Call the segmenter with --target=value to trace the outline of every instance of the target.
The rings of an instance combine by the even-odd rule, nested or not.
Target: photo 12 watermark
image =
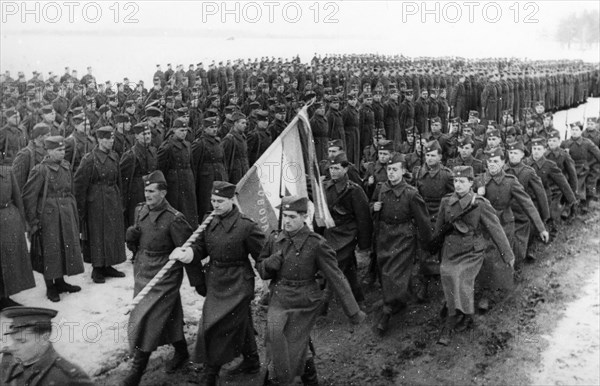
[[[127,24],[135,24],[139,23],[140,4],[144,2],[120,2],[66,1],[62,2],[48,1],[2,1],[0,4],[0,17],[2,24],[11,23],[19,23],[23,24],[38,23],[56,24],[59,23],[79,23],[83,22],[93,24],[101,22],[111,21],[116,24],[122,23]]]
[[[401,17],[402,23],[414,22],[427,23],[448,23],[453,24],[466,22],[471,23],[484,22],[493,24],[503,21],[511,21],[516,24],[520,23],[531,24],[539,23],[538,19],[540,8],[537,2],[529,2],[489,1],[466,1],[462,2],[450,1],[423,1],[419,2],[411,1],[403,1],[401,4]]]
[[[208,23],[214,22],[227,23],[247,23],[251,24],[262,23],[277,23],[282,22],[294,24],[301,22],[308,22],[328,24],[334,24],[339,23],[339,17],[341,13],[339,2],[331,2],[285,1],[281,2],[277,1],[266,1],[262,2],[250,1],[201,1],[201,23]]]

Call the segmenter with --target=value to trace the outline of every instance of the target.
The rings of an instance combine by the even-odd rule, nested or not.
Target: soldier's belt
[[[293,280],[281,279],[277,280],[276,284],[279,285],[287,286],[292,287],[301,287],[310,285],[316,283],[315,279],[313,278],[314,279],[300,280]]]
[[[387,224],[393,225],[397,225],[410,223],[413,221],[409,219],[408,221],[404,219],[395,219],[389,218],[387,219],[381,219],[380,221]]]
[[[150,250],[142,249],[140,252],[144,253],[146,256],[151,257],[158,257],[168,255],[173,251],[171,250],[160,250],[156,251],[154,250]]]
[[[213,260],[209,263],[214,266],[217,267],[224,268],[228,267],[243,266],[246,264],[246,261],[239,260],[235,261],[225,261]]]

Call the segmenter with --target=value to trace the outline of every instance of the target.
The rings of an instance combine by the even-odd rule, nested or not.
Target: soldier
[[[404,137],[406,137],[406,133],[409,128],[413,128],[414,132],[415,120],[415,105],[413,101],[413,89],[407,89],[403,91],[404,95],[404,98],[399,107],[399,120],[400,130]],[[398,139],[402,140],[403,138]]]
[[[113,146],[113,150],[117,153],[120,160],[124,153],[134,146],[135,142],[135,134],[131,130],[132,124],[128,115],[124,114],[119,114],[115,116],[115,142]]]
[[[196,356],[204,359],[207,386],[215,386],[222,366],[242,354],[244,359],[237,368],[229,372],[234,374],[247,373],[257,373],[260,369],[260,362],[254,332],[252,319],[251,302],[254,297],[254,272],[248,256],[251,255],[256,261],[265,243],[265,236],[255,222],[242,214],[234,203],[235,185],[221,181],[214,181],[211,199],[215,216],[191,247],[186,249],[176,248],[169,258],[192,264],[192,268],[198,272],[203,269],[200,261],[210,255],[210,261],[206,269],[206,284],[205,299],[196,347]],[[193,287],[199,283],[191,279],[190,283]]]
[[[256,128],[249,133],[247,139],[249,165],[253,165],[272,143],[272,138],[270,133],[267,129],[268,125],[268,112],[264,110],[260,110],[255,113],[256,119]]]
[[[34,166],[38,164],[42,161],[46,154],[44,147],[44,141],[50,134],[50,129],[45,123],[37,123],[34,127],[31,133],[31,139],[28,145],[19,151],[13,161],[12,166],[19,190],[22,191],[30,173]]]
[[[247,123],[246,116],[240,112],[237,112],[231,116],[234,124],[231,130],[222,141],[225,166],[229,180],[232,184],[237,184],[249,169],[247,144],[246,141],[245,134]]]
[[[569,185],[565,176],[555,162],[548,160],[544,155],[547,147],[545,138],[533,138],[532,156],[524,160],[524,163],[532,167],[540,178],[544,187],[549,204],[550,220],[548,224],[550,229],[550,234],[551,238],[555,237],[557,233],[556,225],[560,219],[563,208],[561,203],[563,196],[567,203],[567,209],[574,206],[577,202],[574,193]]]
[[[321,102],[313,102],[314,113],[310,119],[310,126],[312,131],[315,147],[317,161],[320,162],[327,158],[327,148],[329,140],[328,131],[328,123],[325,114],[325,105]]]
[[[571,137],[560,145],[562,148],[567,149],[575,164],[577,175],[578,185],[576,193],[580,203],[580,211],[585,214],[588,210],[589,201],[596,195],[596,186],[592,184],[593,178],[590,178],[590,164],[594,159],[600,163],[600,150],[590,139],[582,137],[582,126],[581,122],[577,122],[570,125],[571,131]]]
[[[0,311],[6,307],[19,306],[20,304],[12,300],[9,296],[30,288],[36,287],[33,275],[25,234],[26,226],[21,192],[14,174],[10,167],[0,164],[0,222],[3,228],[0,234]]]
[[[6,125],[0,128],[0,165],[4,165],[11,166],[14,158],[20,150],[27,145],[26,135],[19,125],[21,120],[21,115],[17,109],[13,108],[10,108],[4,111],[4,116],[6,120]]]
[[[468,117],[467,114],[468,107],[467,106],[467,97],[468,97],[465,84],[466,80],[465,74],[460,74],[459,81],[455,87],[451,96],[450,102],[451,110],[451,117],[459,117],[462,121],[466,121]]]
[[[369,146],[369,141],[371,141],[373,134],[376,133],[376,129],[375,112],[373,108],[373,99],[371,93],[363,93],[362,97],[364,98],[361,106],[359,109],[359,125],[360,145],[360,149],[364,149],[365,147]]]
[[[413,168],[413,184],[417,189],[419,193],[424,200],[430,221],[430,232],[436,223],[440,204],[443,197],[453,192],[453,185],[452,172],[441,163],[442,157],[442,150],[438,142],[434,140],[427,143],[422,150],[425,156],[425,164]],[[431,254],[425,244],[419,244],[420,257],[419,278],[421,284],[417,293],[417,299],[421,302],[427,301],[427,293],[429,285],[433,277],[439,275],[439,253]]]
[[[51,130],[51,135],[55,136],[60,134],[60,123],[55,120],[57,115],[52,105],[44,105],[40,110],[41,118],[42,118],[42,122],[49,126]]]
[[[468,166],[472,167],[475,176],[479,176],[480,174],[484,172],[484,163],[480,160],[473,157],[474,145],[473,141],[470,136],[466,136],[458,139],[458,157],[448,160],[446,165],[449,169],[453,168],[457,166]]]
[[[525,189],[538,209],[538,213],[545,224],[550,218],[550,214],[548,205],[548,201],[541,178],[536,174],[534,169],[522,162],[525,154],[523,142],[517,142],[508,144],[508,153],[509,163],[504,166],[506,173],[514,175]],[[513,202],[512,207],[515,218],[515,240],[513,244],[513,250],[517,264],[521,262],[526,258],[531,261],[535,259],[530,250],[530,229],[531,225],[526,214],[519,204]]]
[[[453,169],[453,173],[455,192],[442,199],[440,206],[435,228],[435,234],[444,237],[440,273],[445,300],[445,309],[449,317],[438,343],[444,345],[449,345],[449,330],[464,331],[472,325],[474,311],[474,290],[475,280],[483,263],[486,243],[481,230],[485,230],[505,261],[509,264],[514,260],[509,242],[495,213],[494,209],[486,199],[475,194],[472,190],[474,178],[472,166],[458,166]],[[443,227],[450,225],[449,231],[444,235]]]
[[[122,278],[126,275],[111,266],[125,262],[124,235],[125,234],[121,190],[121,181],[118,156],[112,149],[114,142],[114,129],[108,125],[96,130],[98,145],[82,159],[81,163],[74,176],[73,186],[77,200],[81,230],[84,261],[93,265],[92,278],[95,283],[105,283],[105,277]]]
[[[331,175],[329,171],[329,167],[333,159],[338,155],[342,153],[345,154],[343,146],[343,141],[339,139],[329,141],[327,150],[328,152],[328,158],[323,160],[319,162],[320,175],[323,180],[327,180],[331,178]],[[350,163],[348,166],[348,175],[349,179],[357,184],[362,185],[362,179],[360,178],[360,174],[356,166]]]
[[[287,196],[282,198],[283,231],[270,235],[257,261],[256,267],[263,280],[271,280],[270,289],[272,295],[269,305],[267,319],[267,354],[268,372],[266,384],[287,384],[294,381],[295,376],[300,375],[303,383],[307,385],[318,385],[318,380],[313,356],[309,356],[310,333],[316,321],[321,305],[321,290],[314,276],[318,271],[326,278],[338,297],[346,314],[354,325],[362,322],[366,316],[359,308],[351,292],[350,286],[337,265],[335,253],[322,236],[310,231],[306,223],[308,198],[293,196]],[[285,326],[295,326],[291,330]]]
[[[63,292],[78,292],[82,288],[66,283],[62,277],[74,275],[84,272],[80,246],[77,208],[72,186],[70,166],[68,162],[64,160],[65,150],[65,142],[63,137],[56,136],[46,138],[44,145],[48,154],[42,162],[33,168],[23,190],[23,203],[32,241],[32,248],[37,247],[33,237],[39,238],[43,253],[32,253],[32,265],[34,270],[43,274],[47,290],[47,298],[56,303],[60,300],[59,294]]]
[[[340,110],[339,98],[336,96],[332,96],[330,100],[329,110],[326,117],[329,126],[328,131],[328,136],[330,140],[334,140],[338,139],[342,141],[342,146],[345,150],[346,146],[345,139],[346,137],[344,129],[343,118]]]
[[[401,142],[403,138],[403,132],[405,128],[402,124],[402,107],[398,103],[398,90],[394,88],[389,90],[389,94],[388,100],[384,104],[384,125],[386,133],[386,138],[394,142]]]
[[[174,121],[172,131],[172,135],[159,148],[157,154],[157,168],[162,171],[165,176],[169,187],[167,195],[167,199],[173,207],[183,213],[187,222],[195,229],[198,225],[198,215],[196,197],[196,187],[192,165],[192,153],[191,144],[185,140],[189,129],[187,120],[179,118]]]
[[[429,137],[430,130],[429,107],[428,96],[428,92],[426,88],[421,90],[420,96],[415,102],[414,106],[415,126],[417,131],[425,138]]]
[[[156,170],[157,166],[157,158],[156,149],[151,144],[152,136],[150,128],[146,122],[142,122],[135,125],[132,130],[135,136],[135,145],[123,154],[119,162],[122,192],[122,199],[125,217],[125,224],[127,227],[132,226],[135,222],[135,209],[137,205],[145,200],[144,191],[144,185],[142,177]]]
[[[27,307],[7,307],[0,314],[7,324],[8,330],[4,333],[7,342],[1,364],[3,384],[10,385],[77,385],[81,386],[94,384],[86,373],[78,366],[71,363],[63,358],[54,350],[51,337],[55,336],[52,332],[52,319],[57,315],[57,311],[45,308]]]
[[[73,132],[65,141],[66,147],[65,158],[69,164],[73,173],[77,170],[82,159],[85,155],[92,151],[96,144],[96,140],[92,134],[89,121],[83,112],[72,117],[72,121],[74,128]]]
[[[331,179],[324,182],[324,187],[327,203],[336,225],[335,227],[325,229],[323,235],[335,251],[340,268],[348,280],[354,296],[357,302],[361,302],[365,299],[357,277],[357,258],[355,252],[356,247],[360,251],[366,251],[371,247],[372,228],[371,217],[369,212],[368,199],[360,186],[349,179],[348,173],[350,164],[347,159],[346,155],[342,152],[330,161],[329,168]],[[326,312],[327,305],[323,308]],[[328,301],[330,296],[328,291]]]
[[[183,331],[183,313],[179,291],[183,278],[183,265],[178,263],[170,270],[144,299],[131,313],[128,326],[128,337],[130,350],[133,354],[133,361],[130,370],[122,383],[125,386],[135,386],[139,384],[151,354],[159,345],[172,344],[175,349],[174,355],[166,364],[166,370],[169,374],[184,365],[189,356],[187,345]],[[127,229],[127,245],[134,255],[134,298],[167,262],[170,253],[178,246],[182,246],[192,233],[192,229],[181,212],[174,209],[167,200],[167,183],[162,171],[155,171],[143,177],[145,202],[139,204],[135,211],[135,223]],[[190,271],[187,276],[192,277],[195,273]],[[193,278],[189,280],[195,283]]]
[[[163,112],[159,108],[154,106],[150,106],[145,109],[145,113],[146,119],[148,123],[152,133],[152,146],[158,149],[165,139],[166,134],[164,125],[163,124]]]
[[[383,297],[383,312],[376,327],[379,334],[383,334],[387,331],[392,314],[396,313],[406,306],[409,296],[409,290],[413,267],[414,256],[417,251],[417,237],[425,245],[431,238],[431,228],[426,206],[418,190],[408,184],[403,180],[404,168],[404,156],[395,153],[389,160],[386,166],[387,176],[387,181],[378,184],[371,199],[375,222],[375,248],[377,255],[377,261],[381,277]],[[418,229],[418,236],[414,229],[415,224]]]
[[[267,129],[270,134],[271,140],[275,140],[285,129],[287,125],[285,120],[286,118],[287,110],[284,104],[279,104],[275,106],[274,112],[275,112],[274,116],[274,120],[269,124]]]
[[[554,130],[549,133],[547,140],[547,150],[544,156],[549,160],[555,162],[561,171],[566,177],[572,190],[575,194],[577,200],[577,188],[578,184],[577,177],[577,173],[574,161],[566,150],[561,148],[561,136],[559,130]]]

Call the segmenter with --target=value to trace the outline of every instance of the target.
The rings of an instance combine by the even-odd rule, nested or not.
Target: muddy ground
[[[436,282],[428,304],[410,304],[407,309],[393,317],[390,330],[383,338],[372,331],[380,310],[370,312],[366,323],[356,327],[350,324],[336,303],[332,306],[328,315],[319,319],[313,337],[317,352],[316,362],[320,381],[323,385],[417,385],[549,384],[598,384],[598,324],[594,324],[598,314],[597,278],[600,255],[600,212],[598,203],[593,203],[594,210],[589,214],[562,226],[558,238],[548,245],[540,245],[536,253],[538,261],[523,265],[518,272],[516,288],[484,315],[476,315],[474,330],[453,335],[451,344],[447,347],[436,344],[442,324],[439,317],[442,295],[441,286]],[[192,364],[175,374],[168,375],[163,372],[164,361],[171,352],[169,348],[163,348],[154,354],[141,384],[148,385],[203,385],[202,365]],[[115,385],[125,374],[128,364],[122,350],[112,362],[114,369],[105,369],[95,378],[99,385]],[[190,346],[195,340],[199,311],[194,309],[192,314],[186,310],[186,332]],[[263,342],[266,310],[257,305],[254,310],[259,345]],[[241,378],[225,378],[223,384],[232,385],[260,384],[258,379]],[[367,305],[372,306],[380,297],[379,289],[373,288],[367,291]],[[562,358],[564,342],[576,342],[579,334],[580,343]],[[575,305],[577,299],[585,295],[587,299],[583,304]],[[582,323],[580,313],[589,314]],[[260,356],[264,361],[264,347]],[[559,326],[560,320],[567,321]]]

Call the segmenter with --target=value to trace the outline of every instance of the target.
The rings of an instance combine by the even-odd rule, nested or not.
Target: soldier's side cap
[[[98,112],[102,113],[106,113],[107,112],[111,109],[110,108],[107,104],[103,105],[98,108]]]
[[[184,128],[189,129],[187,120],[185,119],[177,118],[173,123],[173,129],[177,129]]]
[[[205,112],[205,117],[216,117],[219,115],[219,111],[217,109],[213,108],[207,108]]]
[[[409,89],[404,89],[403,92],[405,94],[413,94],[413,89],[407,88]]]
[[[500,156],[503,160],[505,157],[504,151],[499,147],[496,148],[492,150],[486,150],[484,153],[488,159],[494,157]]]
[[[139,134],[142,133],[148,129],[148,123],[146,122],[141,122],[134,125],[132,129],[135,134]]]
[[[130,118],[129,115],[125,114],[119,114],[115,116],[115,123],[121,123],[130,122]]]
[[[556,138],[560,140],[561,138],[560,132],[557,130],[553,130],[548,133],[548,139],[552,138]]]
[[[145,109],[145,116],[148,117],[160,117],[162,114],[161,110],[159,108],[152,106]]]
[[[494,137],[501,138],[500,131],[498,129],[494,128],[487,130],[487,137]]]
[[[47,150],[51,150],[59,148],[65,146],[64,137],[60,136],[49,136],[51,137],[47,137],[44,141],[44,146]]]
[[[259,121],[268,121],[268,112],[264,110],[259,110],[255,112],[256,116],[256,120]]]
[[[437,151],[441,153],[442,150],[440,145],[438,141],[436,140],[434,140],[427,143],[424,148],[425,152],[429,153],[427,152]]]
[[[474,143],[470,135],[466,135],[458,140],[458,146],[461,147],[471,144],[469,145],[472,145],[473,147]]]
[[[378,150],[383,151],[393,151],[394,146],[393,141],[387,140],[380,140],[378,146]]]
[[[452,171],[454,179],[455,178],[460,177],[464,177],[472,179],[474,178],[474,172],[472,167],[470,166],[455,166]]]
[[[237,110],[238,110],[237,106],[233,105],[229,105],[224,108],[224,113],[232,113]]]
[[[110,126],[104,126],[95,130],[95,133],[98,138],[102,138],[105,139],[110,138],[113,133],[114,133],[114,129]]]
[[[226,198],[233,198],[235,194],[236,186],[228,182],[224,181],[214,181],[213,184],[212,190],[212,194],[215,195]]]
[[[278,113],[285,113],[287,112],[287,108],[286,107],[284,104],[277,104],[275,107],[275,112]]]
[[[518,142],[511,143],[507,145],[507,150],[519,150],[524,152],[525,151],[525,147],[522,141],[516,141]]]
[[[546,147],[547,143],[545,138],[541,137],[536,137],[531,140],[532,146],[539,146]]]
[[[544,102],[540,101],[537,101],[535,104],[535,106],[544,106]]]
[[[246,116],[246,115],[239,111],[235,111],[232,115],[232,118],[231,118],[233,122],[240,120],[248,118]]]
[[[399,163],[405,164],[405,157],[403,154],[399,153],[396,153],[389,159],[388,164],[389,165]]]
[[[308,210],[308,200],[306,197],[294,196],[287,196],[282,198],[281,204],[276,207],[276,209],[280,209],[280,208],[284,211],[291,211],[302,212],[306,213]]]
[[[347,157],[346,153],[342,151],[335,156],[333,160],[330,161],[330,166],[339,164],[344,167],[348,166],[349,163]]]
[[[167,183],[163,173],[160,170],[156,170],[151,173],[142,177],[142,178],[144,182],[144,186],[147,186],[155,183],[167,185]]]
[[[48,114],[52,112],[54,110],[52,105],[49,104],[47,105],[42,106],[41,111],[44,114]]]
[[[50,128],[47,124],[43,123],[37,123],[33,128],[31,132],[31,138],[34,139],[46,134],[50,133]]]
[[[335,95],[330,98],[330,103],[337,103],[339,102],[339,98]]]
[[[8,327],[8,331],[3,334],[6,335],[14,334],[24,328],[44,325],[51,326],[51,320],[57,315],[58,311],[51,309],[37,307],[15,306],[13,307],[8,307],[2,310],[0,314],[3,318],[8,318],[12,319],[11,323]]]
[[[441,118],[437,117],[435,117],[431,119],[431,122],[432,124],[437,123],[441,123]]]
[[[553,119],[553,115],[552,112],[545,112],[543,115],[544,118],[549,118]],[[589,118],[588,119],[589,121]]]
[[[253,109],[256,109],[260,107],[261,106],[260,102],[256,101],[251,101],[253,102],[249,103],[249,107]]]
[[[479,116],[479,115],[478,111],[474,110],[470,110],[472,111],[469,111],[469,117],[474,117],[478,118]]]
[[[576,126],[580,128],[580,130],[583,126],[583,124],[579,121],[575,121],[577,122],[570,123],[570,127],[574,127]]]
[[[335,139],[333,140],[328,141],[328,148],[334,147],[338,147],[340,149],[344,149],[343,142],[341,139]]]

